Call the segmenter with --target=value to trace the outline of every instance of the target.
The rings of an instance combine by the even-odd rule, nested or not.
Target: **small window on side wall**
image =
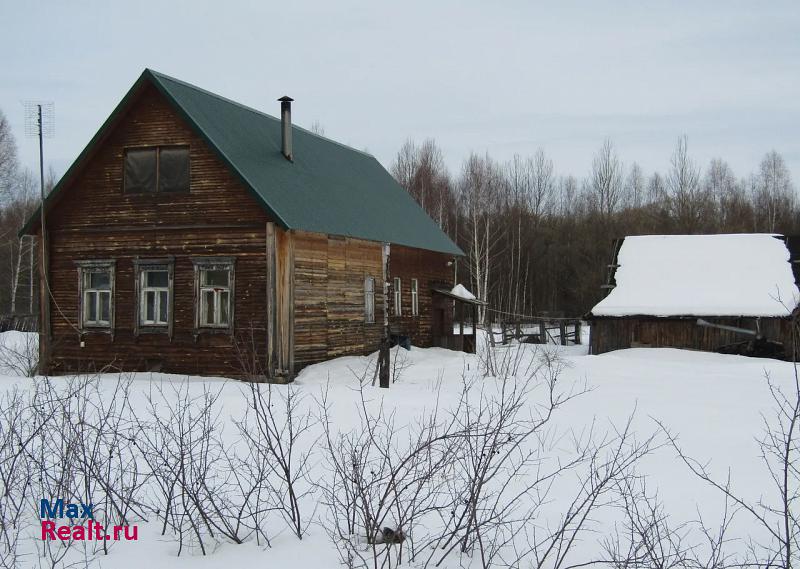
[[[195,266],[196,312],[196,329],[201,330],[233,331],[234,305],[234,262],[232,258],[197,258],[192,260]]]
[[[79,327],[83,330],[97,329],[102,330],[113,330],[114,312],[113,299],[114,289],[114,261],[103,260],[101,261],[78,261],[80,298],[79,317]]]
[[[394,284],[394,316],[402,316],[402,284],[400,278],[394,278],[393,282]]]
[[[418,283],[418,279],[411,279],[411,310],[412,316],[419,316],[419,306]]]
[[[124,193],[185,192],[189,190],[190,176],[189,146],[165,146],[163,147],[135,148],[127,149],[125,153],[124,170]]]
[[[372,277],[366,277],[364,283],[365,320],[366,323],[375,323],[375,291],[374,293],[375,279]]]

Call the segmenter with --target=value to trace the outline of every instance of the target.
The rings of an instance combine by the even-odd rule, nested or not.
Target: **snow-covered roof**
[[[788,316],[800,301],[800,293],[794,279],[789,252],[783,240],[768,234],[728,234],[714,235],[632,236],[624,239],[618,253],[615,277],[616,287],[590,311],[593,316],[626,316],[641,315],[664,316]]]
[[[476,298],[474,294],[473,294],[461,284],[459,283],[450,291],[452,295],[468,300],[475,300]]]

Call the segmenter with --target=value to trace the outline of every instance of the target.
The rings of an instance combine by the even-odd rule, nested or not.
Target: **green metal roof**
[[[66,174],[62,180],[66,180],[103,134],[106,128],[145,81],[150,82],[164,95],[238,176],[279,225],[286,228],[353,237],[461,255],[461,251],[373,156],[294,126],[292,133],[293,163],[284,158],[281,152],[281,121],[276,118],[181,81],[147,69]],[[59,191],[60,182],[46,202]]]

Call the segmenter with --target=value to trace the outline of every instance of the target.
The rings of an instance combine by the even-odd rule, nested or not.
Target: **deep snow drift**
[[[732,487],[745,499],[772,501],[774,493],[755,440],[763,431],[763,416],[770,417],[773,404],[765,375],[782,388],[794,386],[793,366],[789,363],[669,349],[633,349],[589,357],[584,347],[523,346],[498,347],[495,362],[514,360],[519,377],[544,357],[558,360],[563,390],[587,391],[563,404],[554,414],[548,432],[547,461],[568,461],[574,451],[573,438],[593,428],[597,436],[611,436],[633,416],[631,428],[640,442],[657,433],[653,451],[636,464],[635,471],[647,479],[647,492],[657,492],[674,526],[701,518],[712,525],[718,521],[725,503],[720,494],[692,475],[664,441],[657,420],[676,436],[685,453],[709,465],[709,470],[723,481],[730,471]],[[223,539],[211,540],[208,555],[202,557],[197,547],[185,547],[179,558],[175,538],[164,534],[154,514],[149,521],[139,521],[139,540],[114,544],[108,556],[96,555],[89,566],[131,568],[250,566],[338,567],[341,556],[329,535],[331,521],[319,491],[302,506],[312,521],[302,541],[293,536],[276,517],[269,520],[270,547],[250,541],[237,545]],[[471,390],[497,393],[502,384],[497,378],[483,377],[481,357],[440,349],[413,349],[407,352],[397,349],[396,381],[389,390],[365,386],[366,409],[376,411],[382,403],[398,427],[398,445],[434,406],[444,411],[457,407],[465,377],[473,379]],[[305,369],[291,387],[277,386],[272,389],[302,393],[304,414],[316,420],[325,393],[335,434],[348,433],[364,427],[359,419],[361,378],[368,377],[373,357],[345,357]],[[188,378],[158,374],[134,374],[131,385],[131,407],[144,415],[146,396],[154,386],[179,385],[196,397],[208,390],[220,394],[214,408],[220,415],[224,441],[232,447],[241,441],[234,422],[241,419],[247,405],[245,384],[222,379]],[[620,509],[608,504],[595,510],[568,559],[575,563],[602,557],[602,543],[621,522]],[[568,507],[582,471],[569,471],[553,485],[547,499],[539,509],[535,527],[555,526]],[[314,426],[302,443],[310,456],[311,481],[324,481],[332,475],[324,458],[324,434]],[[734,555],[746,551],[748,537],[762,537],[763,532],[741,511],[732,522],[725,549]],[[33,541],[40,533],[35,511],[28,512],[33,519],[21,548],[27,551],[26,566],[38,566]],[[33,380],[16,376],[1,377],[0,389],[30,391]],[[481,567],[480,557],[448,557],[441,567]],[[111,395],[120,380],[115,375],[100,378],[100,391]],[[533,415],[542,403],[540,385],[531,393],[528,411]],[[511,484],[521,486],[536,473],[518,474]],[[522,533],[515,539],[518,547],[524,542]],[[63,378],[52,378],[55,383],[67,381]],[[494,566],[504,566],[499,558]]]

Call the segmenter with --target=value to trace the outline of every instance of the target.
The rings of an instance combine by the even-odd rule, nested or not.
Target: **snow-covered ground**
[[[659,428],[658,421],[676,436],[685,453],[703,462],[720,481],[730,474],[732,488],[745,499],[773,501],[774,493],[756,441],[763,431],[763,416],[770,416],[773,403],[765,376],[783,388],[794,385],[793,365],[779,361],[669,349],[630,349],[589,357],[586,346],[565,347],[522,345],[496,348],[495,361],[517,361],[517,381],[521,381],[531,363],[556,356],[562,373],[559,382],[564,392],[587,389],[555,412],[549,430],[548,460],[567,460],[573,456],[572,435],[594,429],[595,437],[611,436],[633,416],[631,426],[639,442],[656,433],[655,449],[635,466],[636,473],[646,477],[648,495],[657,492],[674,527],[701,518],[712,526],[719,521],[724,504],[721,494],[693,476],[668,444]],[[302,504],[307,515],[315,518],[302,541],[293,536],[277,518],[269,520],[270,548],[251,541],[238,545],[224,539],[214,540],[208,556],[201,556],[195,547],[177,556],[177,542],[169,533],[163,537],[157,520],[139,521],[139,540],[115,544],[108,556],[98,555],[90,566],[124,568],[255,566],[336,567],[341,558],[328,533],[331,518],[319,492]],[[502,381],[483,375],[482,357],[438,349],[413,349],[407,352],[397,348],[401,363],[396,382],[387,390],[365,385],[366,408],[376,412],[381,404],[394,415],[401,445],[414,424],[437,404],[442,411],[455,408],[462,394],[463,378],[473,379],[471,390],[498,394]],[[367,377],[374,357],[344,357],[304,369],[292,386],[275,386],[281,393],[291,389],[305,396],[301,404],[307,417],[318,417],[323,394],[327,393],[334,433],[348,433],[364,428],[359,414],[361,379]],[[241,419],[247,407],[244,383],[218,378],[194,378],[144,373],[132,377],[132,409],[145,409],[147,392],[154,386],[183,385],[195,396],[207,389],[221,393],[215,407],[224,428],[223,439],[232,446],[240,442],[234,422]],[[603,557],[601,542],[623,523],[620,508],[609,506],[593,511],[587,532],[581,534],[570,559],[577,562]],[[558,479],[530,527],[554,526],[567,510],[580,480],[580,468]],[[333,476],[326,464],[322,430],[317,424],[302,441],[303,450],[310,453],[311,481],[323,481]],[[764,534],[746,513],[739,512],[733,521],[726,545],[728,553],[739,554],[747,550],[746,538]],[[0,391],[29,390],[34,380],[13,375],[0,376]],[[38,525],[31,525],[21,549],[29,553],[24,566],[38,566],[31,539],[38,538]],[[466,558],[453,555],[441,567],[481,567],[479,557]],[[535,414],[542,403],[543,387],[540,382],[531,394],[527,412]],[[111,375],[100,378],[100,391],[111,396],[119,378]],[[531,471],[511,483],[522,487]],[[20,337],[5,336],[4,341],[19,344]],[[64,378],[53,378],[55,384],[68,381]],[[532,566],[530,558],[519,566]],[[35,511],[29,513],[38,524]]]

